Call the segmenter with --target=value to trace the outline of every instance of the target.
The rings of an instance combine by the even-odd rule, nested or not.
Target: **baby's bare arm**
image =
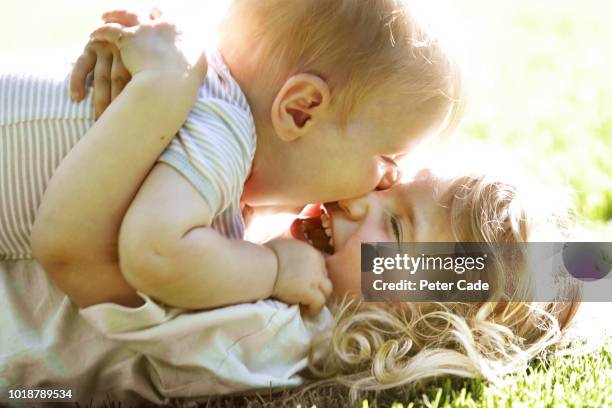
[[[171,167],[159,162],[148,176],[131,205],[123,221],[119,237],[119,253],[121,270],[128,282],[137,289],[170,305],[193,309],[204,309],[268,298],[272,295],[278,267],[276,255],[271,249],[245,241],[231,240],[222,236],[210,227],[212,215],[206,202],[188,181]]]
[[[116,246],[120,221],[136,191],[152,165],[181,123],[183,111],[171,115],[165,97],[170,90],[176,89],[174,85],[162,88],[157,80],[152,82],[147,78],[135,78],[125,91],[66,157],[55,171],[46,191],[32,230],[31,240],[34,255],[59,287],[77,304],[82,307],[106,301],[118,301],[129,296],[129,287],[118,271]],[[153,121],[154,117],[163,117],[165,122]],[[130,304],[139,298],[133,292]],[[108,268],[100,266],[114,263],[114,267]],[[145,106],[143,100],[150,101]]]
[[[166,23],[125,32],[122,51],[130,56],[132,80],[117,99],[64,159],[54,173],[37,214],[31,237],[33,255],[43,266],[59,288],[81,307],[103,302],[114,301],[130,305],[140,301],[118,270],[116,243],[120,221],[141,184],[154,163],[183,122],[193,103],[206,69],[205,60],[190,63],[178,47],[174,35],[160,36],[156,33],[175,34],[175,28]],[[117,42],[118,27],[105,26],[95,32],[111,39],[114,33]]]
[[[206,309],[273,297],[290,304],[301,304],[307,314],[319,314],[332,290],[331,283],[328,278],[323,257],[316,249],[301,241],[282,239],[272,241],[263,246],[240,240],[230,240],[209,227],[212,221],[212,214],[206,202],[189,181],[168,165],[159,162],[151,172],[132,203],[122,223],[119,240],[119,251],[121,270],[127,281],[135,288],[170,305],[192,309]]]

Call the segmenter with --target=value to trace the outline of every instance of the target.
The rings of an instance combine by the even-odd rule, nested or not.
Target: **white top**
[[[0,403],[6,398],[8,389],[41,387],[72,388],[77,401],[89,403],[91,397],[104,401],[107,391],[112,399],[128,402],[138,401],[138,396],[158,404],[167,403],[169,398],[197,399],[207,395],[235,392],[263,387],[294,386],[301,383],[298,372],[306,366],[306,356],[313,336],[326,328],[333,318],[326,308],[316,319],[302,319],[297,306],[290,306],[274,300],[267,300],[206,311],[194,311],[162,307],[143,294],[145,305],[135,308],[106,303],[80,309],[49,281],[43,269],[34,260],[0,261]]]

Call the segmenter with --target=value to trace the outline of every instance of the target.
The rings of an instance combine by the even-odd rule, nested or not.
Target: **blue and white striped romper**
[[[69,77],[71,66],[67,64],[55,71],[44,66],[45,73],[0,72],[0,260],[27,259],[31,257],[30,234],[36,213],[49,180],[62,159],[95,122],[91,93],[81,103],[73,103],[69,98]],[[254,122],[245,96],[223,62],[219,53],[210,53],[208,60],[208,74],[201,87],[195,104],[182,127],[158,161],[169,164],[190,181],[206,200],[214,214],[212,227],[231,239],[243,239],[244,226],[239,202],[254,156],[256,141]]]

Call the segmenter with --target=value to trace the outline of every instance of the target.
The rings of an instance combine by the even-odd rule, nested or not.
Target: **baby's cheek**
[[[376,190],[377,187],[381,178],[381,175],[377,168],[378,166],[361,163],[353,168],[347,166],[344,170],[346,176],[342,187],[343,187],[345,199],[355,198],[369,193]]]
[[[368,181],[367,192],[370,192],[376,190],[382,180],[385,173],[384,169],[379,165],[373,162],[369,167],[368,173],[364,175],[363,179]]]

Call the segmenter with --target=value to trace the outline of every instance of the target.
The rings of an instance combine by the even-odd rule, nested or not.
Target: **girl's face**
[[[334,287],[333,296],[342,298],[346,293],[359,298],[361,290],[361,243],[370,242],[449,242],[453,239],[447,231],[448,222],[447,209],[435,199],[447,188],[447,183],[436,177],[428,169],[420,171],[410,183],[396,185],[389,190],[372,192],[362,197],[323,205],[315,205],[307,207],[293,224],[291,230],[293,236],[298,239],[309,241],[317,248],[329,254],[326,258],[327,271]]]

